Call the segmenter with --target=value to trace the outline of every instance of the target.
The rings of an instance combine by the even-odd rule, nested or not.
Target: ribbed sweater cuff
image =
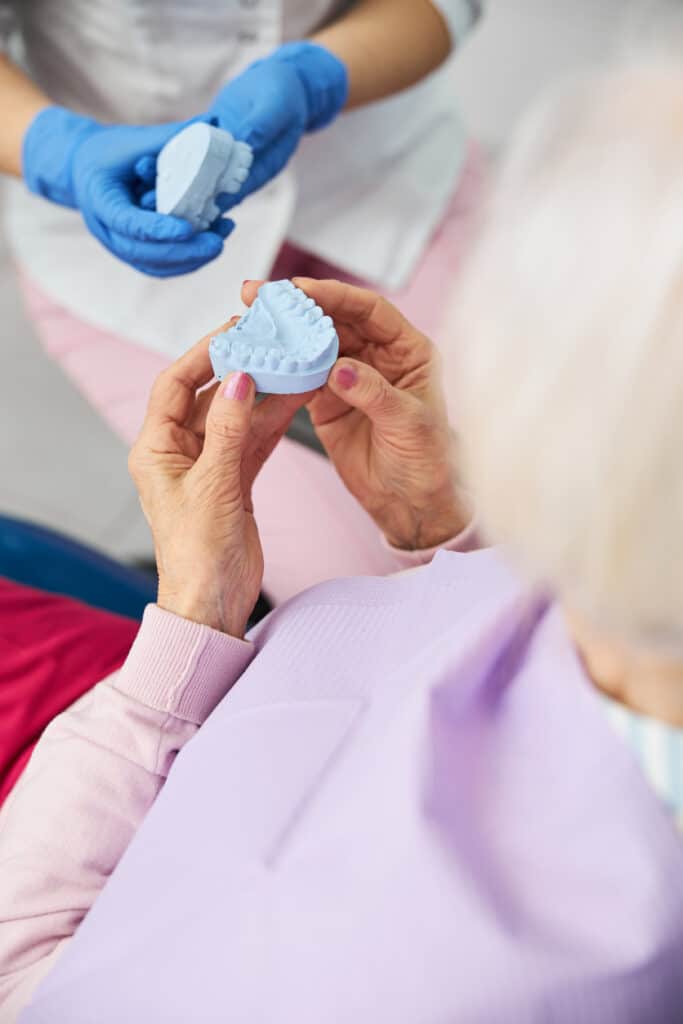
[[[392,552],[403,569],[418,567],[430,563],[437,551],[445,550],[463,553],[479,550],[482,546],[476,518],[472,518],[467,527],[454,537],[437,546],[427,549],[409,550],[397,548],[392,545],[383,537],[383,545]]]
[[[199,725],[204,721],[243,672],[255,653],[254,645],[177,616],[150,604],[146,609],[138,635],[114,684],[116,688],[147,706]]]

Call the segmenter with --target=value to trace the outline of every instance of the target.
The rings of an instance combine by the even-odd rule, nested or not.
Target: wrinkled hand
[[[316,432],[346,486],[375,521],[391,545],[412,550],[434,547],[453,537],[468,525],[471,515],[459,488],[454,461],[455,438],[450,430],[438,372],[438,357],[434,346],[388,302],[369,291],[337,282],[298,278],[294,281],[334,319],[340,340],[340,356],[325,387],[315,393],[308,406]],[[248,282],[243,289],[243,300],[250,305],[260,283]]]
[[[107,126],[59,107],[49,107],[40,112],[29,127],[24,141],[23,154],[24,177],[31,190],[56,203],[78,209],[92,235],[114,255],[143,273],[160,277],[175,276],[193,271],[219,256],[224,241],[234,226],[232,221],[219,219],[210,232],[196,233],[188,221],[145,209],[144,196],[150,185],[139,175],[139,167],[155,166],[158,152],[185,124],[168,124],[156,126]]]
[[[296,411],[310,396],[271,396],[254,406],[254,384],[245,373],[235,373],[220,384],[196,393],[213,378],[206,337],[162,374],[154,385],[143,429],[130,455],[129,464],[154,541],[159,575],[158,606],[181,616],[241,638],[259,594],[263,573],[263,556],[252,504],[252,485],[260,469],[283,435]]]

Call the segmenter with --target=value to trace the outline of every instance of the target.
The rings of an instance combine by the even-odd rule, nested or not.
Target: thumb
[[[207,414],[203,451],[196,464],[203,472],[218,473],[225,483],[238,489],[241,485],[241,469],[242,457],[251,426],[252,411],[254,406],[255,390],[252,379],[242,371],[229,374],[216,391]]]
[[[409,396],[394,387],[377,370],[365,363],[346,358],[337,361],[328,380],[327,385],[333,393],[347,404],[363,412],[377,426],[395,426],[398,419],[405,414],[407,405],[410,401]]]
[[[156,178],[157,168],[157,160],[155,156],[151,155],[146,155],[139,158],[136,162],[134,168],[135,175],[146,185],[153,187]]]
[[[264,282],[263,280],[245,280],[242,285],[241,292],[241,297],[246,306],[251,306],[256,299],[259,289]]]

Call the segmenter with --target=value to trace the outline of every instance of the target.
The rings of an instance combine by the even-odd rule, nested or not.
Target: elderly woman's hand
[[[376,522],[390,543],[404,549],[432,548],[456,535],[467,525],[471,516],[459,490],[454,463],[454,438],[450,430],[437,367],[438,356],[433,345],[388,302],[369,291],[337,282],[298,278],[294,281],[333,318],[339,334],[341,355],[325,387],[315,393],[308,406],[316,432],[347,487]],[[245,302],[253,302],[259,282],[248,282],[242,290]]]
[[[251,493],[255,476],[288,427],[294,413],[310,396],[271,396],[255,407],[253,382],[245,373],[236,373],[208,390],[200,391],[213,377],[206,338],[160,375],[152,391],[145,423],[130,456],[129,466],[154,538],[159,577],[159,607],[241,638],[258,596],[263,574],[263,555],[252,508]]]

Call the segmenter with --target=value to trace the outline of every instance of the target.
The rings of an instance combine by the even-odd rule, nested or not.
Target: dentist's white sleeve
[[[14,27],[14,15],[11,4],[5,0],[0,0],[0,56],[8,52],[10,36]]]
[[[470,32],[482,16],[484,11],[484,0],[430,0],[433,4],[443,15],[449,27],[455,45],[464,39],[466,35]]]

